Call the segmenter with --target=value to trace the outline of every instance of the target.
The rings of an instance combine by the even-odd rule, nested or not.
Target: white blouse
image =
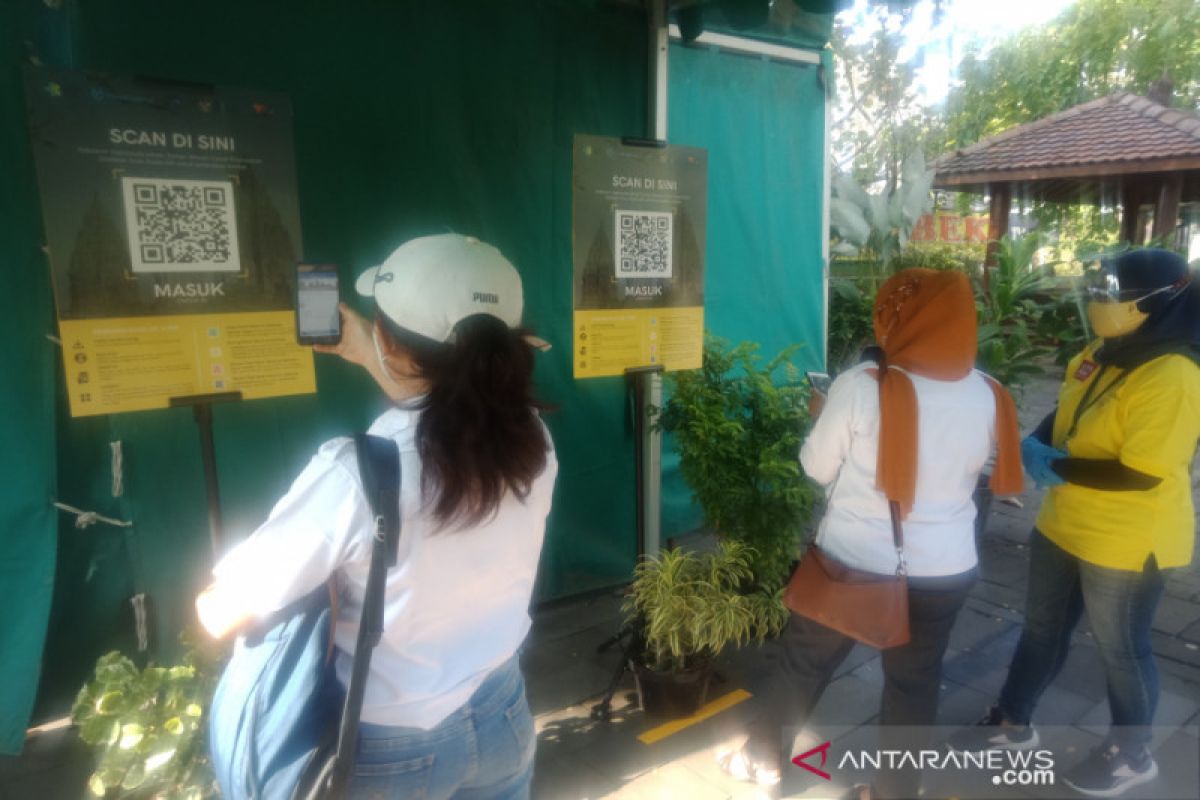
[[[978,478],[995,446],[995,399],[991,388],[981,374],[975,371],[960,381],[939,381],[908,374],[916,390],[918,410],[917,484],[913,510],[902,523],[908,574],[915,577],[949,576],[969,571],[977,565],[974,526],[976,511],[972,498]],[[882,574],[894,573],[897,563],[887,499],[875,486],[880,415],[878,381],[866,371],[875,365],[865,362],[846,371],[832,383],[825,407],[801,449],[800,459],[806,474],[826,487],[827,509],[818,529],[818,543],[826,553],[849,567]]]
[[[547,431],[547,464],[523,502],[508,494],[493,517],[470,529],[437,531],[431,512],[421,506],[421,466],[414,439],[419,413],[393,407],[376,420],[368,432],[396,440],[402,463],[401,511],[402,519],[398,563],[387,575],[383,638],[373,653],[362,713],[363,722],[431,729],[466,702],[492,670],[514,655],[530,628],[529,607],[557,470],[552,442]],[[353,439],[337,438],[323,445],[259,529],[229,552],[213,570],[219,587],[257,618],[264,618],[310,592],[336,571],[341,599],[335,633],[338,678],[347,684],[366,584],[371,550],[371,518],[359,475]]]

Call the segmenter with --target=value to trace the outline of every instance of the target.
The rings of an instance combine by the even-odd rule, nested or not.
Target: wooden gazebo
[[[1152,237],[1169,237],[1178,227],[1180,203],[1200,200],[1200,115],[1172,108],[1150,98],[1127,93],[1119,93],[1085,103],[1037,121],[1021,125],[937,159],[934,188],[987,194],[990,198],[989,240],[995,242],[1007,232],[1013,194],[1033,200],[1070,203],[1110,203],[1121,207],[1121,240],[1140,244],[1146,240],[1146,227],[1137,224],[1144,206],[1153,206]],[[989,264],[994,256],[994,245],[989,247]]]

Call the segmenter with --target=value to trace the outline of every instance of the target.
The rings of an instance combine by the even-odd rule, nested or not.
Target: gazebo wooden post
[[[1176,172],[1164,176],[1159,188],[1152,235],[1154,239],[1161,241],[1173,234],[1177,226],[1180,201],[1182,193],[1183,177],[1182,173]]]
[[[1138,237],[1138,220],[1142,193],[1140,185],[1132,179],[1128,179],[1121,188],[1121,200],[1120,242],[1136,245]]]
[[[1008,232],[1009,218],[1011,209],[1012,191],[1011,183],[991,183],[989,187],[990,203],[988,240],[982,278],[984,292],[988,291],[990,283],[990,270],[996,266],[998,249],[1000,241]]]

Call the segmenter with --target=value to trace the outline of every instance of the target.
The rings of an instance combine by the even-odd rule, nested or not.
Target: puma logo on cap
[[[478,292],[474,292],[471,299],[475,302],[494,304],[499,304],[500,300],[498,294]]]

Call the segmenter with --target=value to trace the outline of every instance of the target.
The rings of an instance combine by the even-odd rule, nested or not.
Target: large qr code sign
[[[233,185],[227,181],[210,181],[122,177],[122,187],[128,237],[133,273],[240,271],[240,261],[234,207]]]
[[[673,216],[671,212],[615,210],[615,229],[616,277],[672,278],[673,250]]]

